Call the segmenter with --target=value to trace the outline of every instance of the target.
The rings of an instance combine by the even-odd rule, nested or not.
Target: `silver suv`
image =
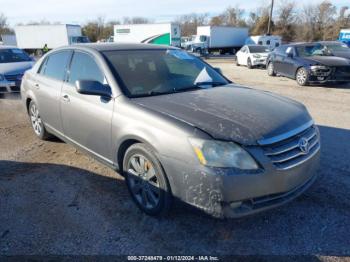
[[[133,199],[140,209],[150,215],[162,215],[170,208],[173,198],[178,199],[217,217],[239,217],[283,204],[301,194],[315,179],[314,171],[318,165],[320,146],[319,130],[302,104],[274,94],[233,84],[219,72],[198,58],[176,48],[152,45],[134,44],[88,44],[86,45],[64,47],[50,52],[38,61],[34,68],[25,74],[21,89],[23,101],[30,118],[35,134],[42,140],[54,135],[88,153],[125,176],[127,186]]]

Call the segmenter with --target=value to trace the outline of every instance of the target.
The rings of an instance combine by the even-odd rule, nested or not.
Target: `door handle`
[[[40,87],[40,86],[37,82],[35,85],[36,90],[37,89],[41,88]]]
[[[63,95],[62,98],[63,101],[68,102],[70,101],[70,99],[68,95]]]

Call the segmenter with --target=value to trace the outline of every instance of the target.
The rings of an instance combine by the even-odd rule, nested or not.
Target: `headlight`
[[[256,58],[260,58],[262,56],[258,54],[254,54],[253,57]]]
[[[315,66],[311,66],[310,68],[312,71],[323,70],[329,70],[330,68],[326,66],[320,65],[313,65]]]
[[[243,148],[236,144],[232,142],[226,142],[210,140],[204,140],[200,139],[190,138],[190,142],[198,159],[200,163],[206,166],[215,167],[232,167],[244,170],[251,170],[258,169],[258,166],[256,162]]]
[[[4,75],[0,74],[0,81],[4,81],[5,80]]]

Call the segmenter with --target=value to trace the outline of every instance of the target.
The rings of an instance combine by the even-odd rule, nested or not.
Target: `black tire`
[[[269,76],[276,76],[276,71],[275,73],[273,62],[269,62],[267,66],[267,72]]]
[[[4,94],[2,93],[0,93],[0,97],[1,99],[4,98]]]
[[[162,216],[167,214],[170,209],[172,202],[172,196],[170,186],[168,180],[159,160],[153,150],[148,146],[140,142],[129,147],[126,152],[123,161],[123,172],[129,192],[137,206],[145,213],[152,216]],[[142,168],[141,173],[136,169]]]
[[[251,64],[251,60],[252,59],[248,58],[247,63],[247,67],[250,69],[254,68],[253,67],[252,62]]]
[[[302,67],[298,69],[295,76],[296,81],[298,84],[298,85],[302,86],[306,86],[308,85],[309,75],[306,69]]]
[[[39,110],[37,106],[34,101],[31,101],[29,105],[28,110],[30,121],[34,132],[37,137],[42,140],[48,140],[51,136],[46,130],[44,124],[45,123],[41,120]]]

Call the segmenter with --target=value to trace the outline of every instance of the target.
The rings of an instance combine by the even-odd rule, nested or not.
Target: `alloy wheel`
[[[128,181],[130,188],[131,192],[136,200],[143,208],[147,209],[151,209],[155,208],[159,204],[160,198],[160,184],[156,174],[157,171],[151,161],[149,161],[145,156],[138,154],[134,154],[129,160],[127,166],[128,177]]]
[[[307,81],[307,74],[305,70],[301,68],[301,69],[298,70],[296,77],[297,81],[299,85],[305,85]]]
[[[37,106],[34,104],[32,104],[30,108],[30,115],[32,126],[36,135],[40,136],[42,134],[43,128],[43,124],[41,119],[39,113]]]

